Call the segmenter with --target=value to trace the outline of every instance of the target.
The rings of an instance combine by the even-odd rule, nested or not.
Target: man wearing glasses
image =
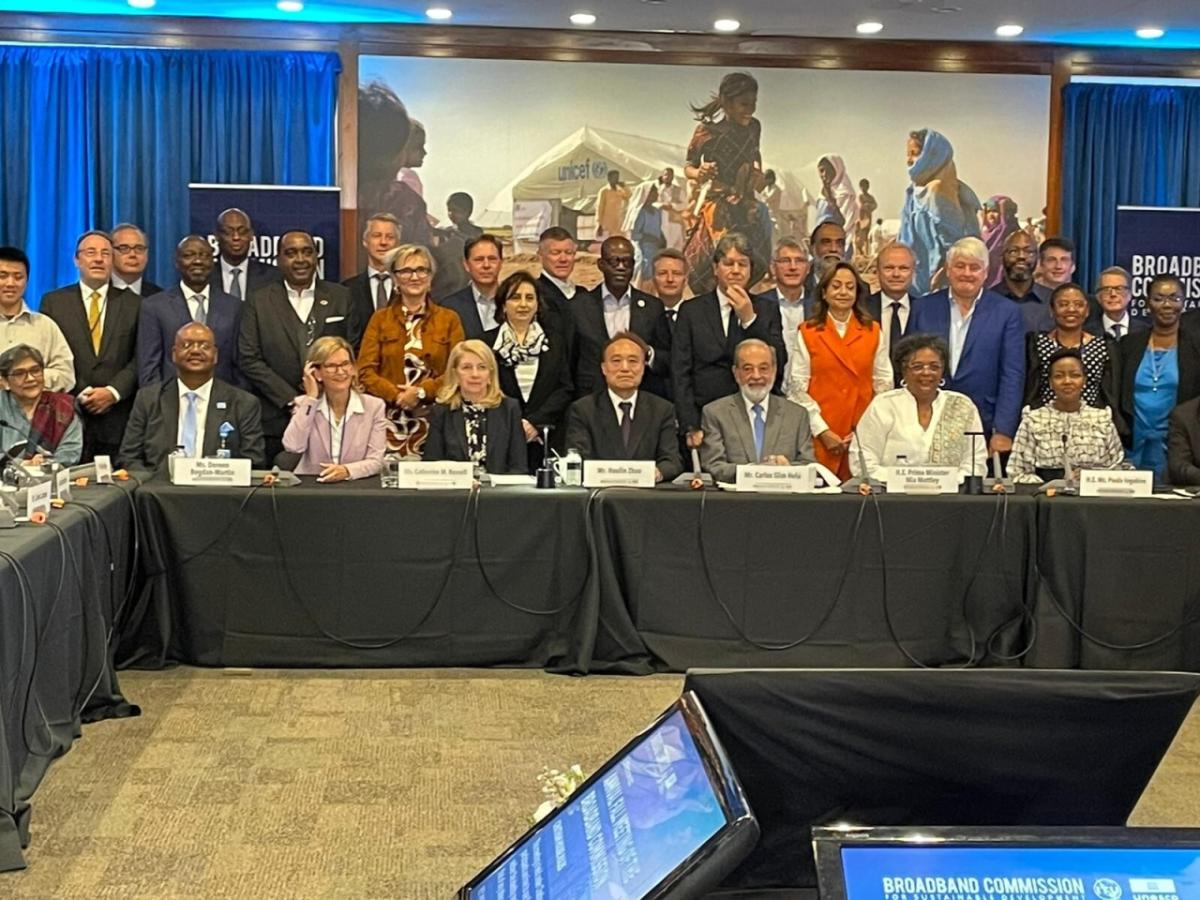
[[[785,237],[778,242],[771,265],[771,272],[776,284],[776,288],[758,295],[754,299],[778,304],[782,321],[783,337],[789,358],[794,358],[799,337],[799,328],[811,313],[812,293],[807,290],[806,282],[810,271],[810,261],[799,241],[790,237]],[[784,368],[782,388],[785,396],[790,386],[790,367]]]
[[[1133,318],[1130,314],[1129,309],[1131,298],[1131,275],[1123,267],[1113,266],[1100,273],[1095,295],[1099,310],[1094,310],[1084,327],[1086,331],[1098,336],[1102,335],[1118,341],[1132,332],[1144,331],[1150,327],[1146,317]]]
[[[312,234],[295,229],[281,236],[277,263],[283,278],[254,290],[244,304],[238,342],[238,367],[262,403],[262,424],[269,463],[282,449],[282,436],[290,417],[290,407],[295,397],[303,392],[302,379],[308,348],[319,337],[330,335],[353,340],[358,333],[352,320],[349,290],[339,284],[318,278],[316,246]]]
[[[113,247],[113,268],[111,280],[114,286],[128,290],[144,298],[161,292],[163,288],[144,277],[149,257],[148,237],[138,226],[128,223],[121,223],[114,228],[110,234]]]
[[[44,314],[32,311],[25,302],[24,296],[28,280],[29,262],[27,255],[17,247],[0,247],[0,352],[21,344],[28,345],[38,350],[45,362],[45,389],[51,391],[70,391],[75,382],[74,363],[72,352],[58,325]]]

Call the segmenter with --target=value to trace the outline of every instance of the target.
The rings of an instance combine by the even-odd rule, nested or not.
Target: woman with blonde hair
[[[429,418],[429,426],[423,458],[427,460],[470,461],[492,474],[524,474],[528,471],[527,456],[520,403],[501,392],[496,361],[491,349],[481,340],[473,339],[457,344],[450,353],[445,379]]]
[[[379,472],[386,447],[387,425],[384,402],[378,398],[364,395],[355,389],[356,371],[353,349],[345,339],[337,336],[323,336],[315,341],[309,349],[303,373],[304,394],[295,399],[292,417],[283,435],[283,446],[286,451],[302,455],[294,470],[297,475],[317,475],[318,482],[334,482],[373,476]]]

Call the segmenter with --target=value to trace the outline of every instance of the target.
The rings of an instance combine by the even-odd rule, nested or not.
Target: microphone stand
[[[542,439],[544,451],[542,464],[536,473],[536,488],[541,489],[554,489],[556,485],[555,477],[556,475],[551,454],[549,438],[552,427],[546,424],[542,429]]]
[[[983,495],[983,476],[976,472],[976,454],[977,440],[986,436],[983,432],[967,431],[963,433],[971,438],[971,474],[964,479],[963,493],[967,495]],[[1000,477],[1000,473],[996,472],[997,477]]]

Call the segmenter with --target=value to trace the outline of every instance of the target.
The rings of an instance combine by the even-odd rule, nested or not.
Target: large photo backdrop
[[[660,220],[664,239],[698,263],[692,289],[706,288],[703,259],[713,240],[726,230],[746,231],[764,264],[771,242],[789,233],[803,240],[823,220],[842,222],[864,267],[880,242],[897,236],[913,244],[918,256],[918,288],[937,287],[944,247],[965,234],[980,234],[993,247],[1017,227],[1036,229],[1043,216],[1048,148],[1049,77],[841,71],[412,58],[363,56],[360,60],[360,217],[387,210],[400,218],[404,240],[430,243],[455,277],[462,239],[478,226],[511,242],[510,265],[530,264],[538,232],[560,224],[576,235],[585,251],[609,233],[640,233],[643,212]],[[577,280],[595,282],[590,253],[581,253]],[[463,207],[471,208],[470,225],[464,225]],[[754,100],[747,106],[745,95],[756,84]]]

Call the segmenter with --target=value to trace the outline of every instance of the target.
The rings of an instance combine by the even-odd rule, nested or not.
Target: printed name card
[[[113,470],[110,456],[106,455],[97,455],[94,459],[95,474],[97,483],[113,484]]]
[[[1084,497],[1095,497],[1138,498],[1151,496],[1153,487],[1153,472],[1146,470],[1092,470],[1084,469],[1079,472],[1079,496]]]
[[[37,484],[28,487],[26,492],[27,502],[27,515],[32,517],[34,513],[40,511],[49,515],[51,505],[53,482],[48,479]]]
[[[812,493],[816,487],[814,469],[810,466],[749,465],[743,464],[736,467],[736,491],[761,492]]]
[[[401,461],[398,465],[398,487],[402,489],[429,490],[471,490],[474,480],[474,464],[470,462],[443,461],[435,462]]]
[[[69,468],[63,467],[56,473],[54,481],[54,492],[55,496],[64,501],[70,501],[71,497],[71,472]]]
[[[959,482],[959,471],[957,467],[945,466],[893,466],[888,469],[885,481],[887,493],[916,494],[953,494],[958,492]]]
[[[248,459],[232,459],[210,458],[195,459],[176,456],[171,458],[169,463],[172,483],[178,485],[247,487],[251,484],[252,462]]]
[[[585,460],[583,464],[583,487],[590,488],[622,487],[653,488],[655,484],[655,465],[654,461],[634,460]]]

